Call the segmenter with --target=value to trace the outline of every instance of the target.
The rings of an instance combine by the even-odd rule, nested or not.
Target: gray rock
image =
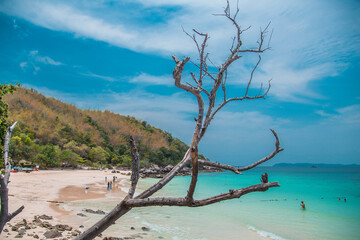
[[[18,229],[18,231],[17,231],[19,235],[24,235],[26,231],[23,227],[22,229]]]
[[[48,220],[52,220],[53,218],[54,217],[50,216],[44,214],[38,217],[39,219]]]
[[[46,222],[42,222],[38,225],[41,227],[49,229],[53,229],[55,227],[53,226],[48,222],[44,221]]]
[[[58,224],[54,226],[56,227],[55,228],[59,231],[71,231],[72,229],[73,228],[67,225]]]
[[[44,236],[47,238],[51,238],[62,237],[62,233],[57,230],[50,230],[46,232],[45,231]]]
[[[141,229],[144,231],[149,231],[151,230],[147,227],[142,227]]]
[[[91,209],[85,209],[84,211],[89,213],[98,214],[105,214],[105,212],[99,209],[95,211]]]
[[[95,213],[98,214],[105,214],[105,212],[101,210],[98,209]]]

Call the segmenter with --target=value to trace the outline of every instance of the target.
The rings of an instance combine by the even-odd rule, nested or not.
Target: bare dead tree
[[[198,105],[198,113],[195,119],[196,123],[195,129],[190,146],[183,158],[176,166],[159,181],[140,194],[134,197],[134,193],[139,176],[139,168],[138,170],[139,159],[134,141],[132,139],[132,149],[133,163],[131,180],[132,185],[127,196],[109,213],[102,219],[80,235],[76,239],[92,239],[102,232],[119,218],[135,207],[160,206],[176,206],[199,207],[235,198],[239,198],[244,195],[252,192],[265,191],[270,188],[279,186],[278,182],[268,182],[267,177],[262,177],[261,183],[236,190],[229,190],[229,192],[198,200],[193,197],[196,188],[199,164],[232,171],[237,174],[250,169],[272,158],[283,150],[280,146],[279,138],[274,130],[271,131],[275,138],[275,148],[272,153],[265,157],[248,166],[242,167],[236,167],[198,159],[198,145],[205,134],[211,122],[216,114],[227,104],[234,101],[239,101],[261,99],[265,99],[270,88],[270,80],[267,88],[263,92],[262,87],[257,95],[250,95],[250,88],[252,83],[254,72],[260,63],[262,53],[269,49],[269,46],[264,47],[269,25],[263,30],[260,30],[260,35],[257,48],[251,49],[242,49],[241,35],[246,29],[242,30],[236,20],[239,9],[237,8],[234,14],[231,14],[229,2],[228,2],[223,14],[219,14],[227,19],[234,25],[236,32],[228,57],[220,66],[216,67],[217,72],[215,74],[210,72],[208,67],[209,55],[206,51],[207,42],[209,38],[208,34],[202,33],[194,29],[192,35],[188,34],[193,40],[197,48],[199,56],[199,63],[192,63],[199,69],[199,74],[191,73],[194,84],[182,83],[182,73],[186,65],[190,60],[189,56],[181,60],[175,56],[173,56],[176,65],[173,72],[173,77],[177,87],[190,93],[196,97]],[[227,98],[226,91],[226,85],[228,68],[236,61],[242,57],[242,54],[257,54],[258,60],[252,70],[246,86],[244,95],[237,97]],[[158,191],[174,178],[179,171],[189,164],[192,166],[192,173],[191,182],[186,196],[180,198],[168,197],[150,197]],[[204,83],[205,79],[213,82],[210,90],[206,90]],[[215,107],[218,96],[222,92],[223,97],[222,101]],[[205,110],[205,104],[204,97],[207,98],[208,104]],[[198,38],[203,40],[199,43]]]
[[[10,214],[8,212],[8,188],[7,188],[9,181],[11,169],[11,165],[9,159],[8,160],[9,146],[12,132],[16,126],[18,122],[16,122],[11,126],[9,126],[6,132],[4,144],[3,154],[4,166],[4,175],[0,173],[0,185],[1,183],[0,191],[1,201],[0,222],[0,233],[1,233],[6,223],[8,222],[17,215],[24,209],[24,205],[19,208],[14,212]]]

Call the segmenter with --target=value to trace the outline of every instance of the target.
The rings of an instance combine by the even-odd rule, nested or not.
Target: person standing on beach
[[[303,209],[304,211],[305,209],[305,203],[302,201],[301,200],[301,205]]]
[[[107,182],[107,190],[109,190],[110,186],[110,182]]]

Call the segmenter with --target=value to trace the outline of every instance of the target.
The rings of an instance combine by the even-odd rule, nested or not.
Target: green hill
[[[97,167],[102,166],[130,166],[131,160],[129,144],[129,136],[133,136],[136,140],[140,155],[142,166],[147,166],[153,163],[163,166],[170,164],[176,164],[181,159],[188,148],[186,144],[171,136],[171,134],[149,125],[146,121],[141,121],[129,116],[124,116],[107,111],[82,110],[70,104],[64,103],[53,98],[49,98],[33,90],[18,88],[13,95],[7,95],[5,100],[9,105],[9,119],[19,123],[12,136],[10,147],[10,156],[15,164],[20,160],[27,160],[44,168],[65,166],[72,167],[79,165],[85,165]]]

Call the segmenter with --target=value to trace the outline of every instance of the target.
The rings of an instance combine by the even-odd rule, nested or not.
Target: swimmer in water
[[[301,202],[301,205],[304,210],[305,210],[305,204],[302,200]]]

